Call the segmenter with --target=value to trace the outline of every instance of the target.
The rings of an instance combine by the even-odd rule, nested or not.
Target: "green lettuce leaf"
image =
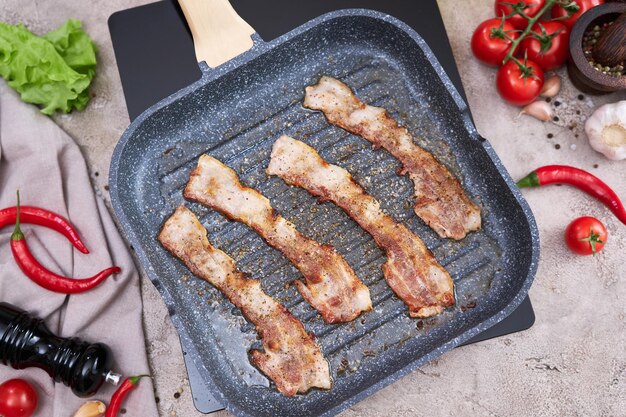
[[[96,47],[88,35],[81,29],[82,24],[79,20],[73,19],[69,19],[65,24],[42,37],[50,42],[68,65],[77,72],[87,75],[91,78],[95,75],[96,61]]]
[[[50,115],[57,111],[69,112],[75,109],[82,110],[89,101],[89,86],[95,74],[96,60],[96,48],[90,38],[81,28],[81,21],[70,19],[64,25],[42,37],[33,34],[21,24],[14,26],[0,22],[0,75],[20,94],[23,101],[41,106],[42,113]]]

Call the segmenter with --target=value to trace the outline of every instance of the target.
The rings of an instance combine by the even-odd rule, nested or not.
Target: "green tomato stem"
[[[526,28],[517,39],[513,42],[511,47],[508,53],[504,59],[502,63],[504,64],[510,60],[515,59],[514,56],[515,53],[522,40],[527,37],[535,23],[539,20],[539,18],[545,14],[558,0],[547,0],[544,6],[534,17],[529,17],[524,13],[522,11],[522,16],[528,19],[528,24]],[[515,62],[519,64],[519,60]]]
[[[604,241],[600,239],[601,234],[599,233],[594,233],[593,227],[590,227],[590,234],[587,238],[579,239],[579,241],[589,242],[590,245],[592,249],[592,253],[595,254],[597,253],[597,249],[596,244],[599,243],[604,244],[605,242]]]

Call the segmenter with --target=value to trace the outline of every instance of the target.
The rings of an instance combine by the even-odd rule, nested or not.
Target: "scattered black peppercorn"
[[[557,149],[557,150],[561,148],[560,144],[555,144],[555,149]]]
[[[593,166],[594,168],[598,168],[600,166],[598,164],[594,164]]]
[[[555,107],[558,107],[561,103],[559,101],[555,101],[554,104]]]
[[[181,395],[179,392],[175,392],[177,393],[174,393],[174,398],[176,399],[180,398],[180,394]]]
[[[555,136],[551,133],[548,133],[547,136],[550,140],[552,138]]]
[[[559,121],[559,117],[558,116],[554,116],[553,119],[553,121],[558,122]]]
[[[584,99],[584,95],[580,94],[579,93],[578,98],[579,100],[583,100]]]

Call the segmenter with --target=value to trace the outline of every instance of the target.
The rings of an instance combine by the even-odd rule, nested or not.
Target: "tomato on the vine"
[[[523,65],[511,59],[501,67],[498,71],[496,79],[496,84],[499,94],[507,101],[513,104],[522,106],[534,101],[539,95],[544,83],[544,74],[539,65],[532,61],[526,59]]]
[[[573,26],[580,16],[590,9],[594,7],[605,3],[604,0],[572,0],[572,2],[577,4],[579,9],[574,13],[568,17],[568,12],[567,8],[557,4],[552,8],[551,15],[553,19],[559,19],[558,21],[566,26],[570,31]]]
[[[575,253],[581,255],[589,255],[594,254],[602,250],[608,239],[608,234],[605,225],[594,217],[587,216],[576,219],[569,224],[565,232],[565,241],[568,247]]]
[[[562,24],[555,21],[548,21],[546,22],[540,22],[534,25],[530,34],[521,41],[521,53],[536,63],[545,71],[556,69],[565,63],[568,57],[569,45],[569,30]]]
[[[522,11],[527,17],[533,17],[545,6],[545,0],[496,0],[494,7],[496,17],[505,17],[516,28],[522,30],[526,29],[528,25],[528,20],[518,13],[512,14],[514,11],[514,7]]]
[[[5,382],[0,385],[0,416],[5,417],[29,417],[33,415],[37,407],[38,400],[36,391],[28,382],[22,379],[12,379]]]
[[[495,66],[501,65],[511,46],[512,42],[508,37],[512,39],[517,39],[518,35],[513,26],[509,22],[494,18],[482,22],[477,28],[472,36],[471,45],[475,57],[484,63]]]

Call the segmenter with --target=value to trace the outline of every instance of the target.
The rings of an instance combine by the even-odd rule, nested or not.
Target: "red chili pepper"
[[[64,277],[46,269],[33,256],[30,251],[20,228],[20,214],[19,191],[15,229],[11,237],[11,247],[14,258],[22,271],[34,282],[48,290],[67,294],[80,293],[91,289],[97,286],[105,279],[112,274],[118,273],[122,270],[116,266],[108,268],[89,278],[81,279],[76,279]]]
[[[149,375],[140,375],[127,378],[112,396],[110,403],[106,411],[105,417],[116,417],[123,401],[130,391],[134,390],[138,384],[140,379],[144,377],[149,377]]]
[[[616,216],[622,223],[626,224],[626,209],[616,193],[605,183],[593,175],[583,170],[571,166],[555,165],[551,165],[538,168],[517,182],[517,187],[534,187],[552,184],[567,184],[575,187],[597,199],[607,206]]]
[[[82,253],[88,254],[89,250],[85,246],[77,232],[73,227],[68,220],[50,211],[41,208],[30,206],[21,206],[21,223],[34,224],[50,228],[62,234]],[[17,216],[17,207],[11,207],[0,210],[0,228],[10,225],[15,225]]]

